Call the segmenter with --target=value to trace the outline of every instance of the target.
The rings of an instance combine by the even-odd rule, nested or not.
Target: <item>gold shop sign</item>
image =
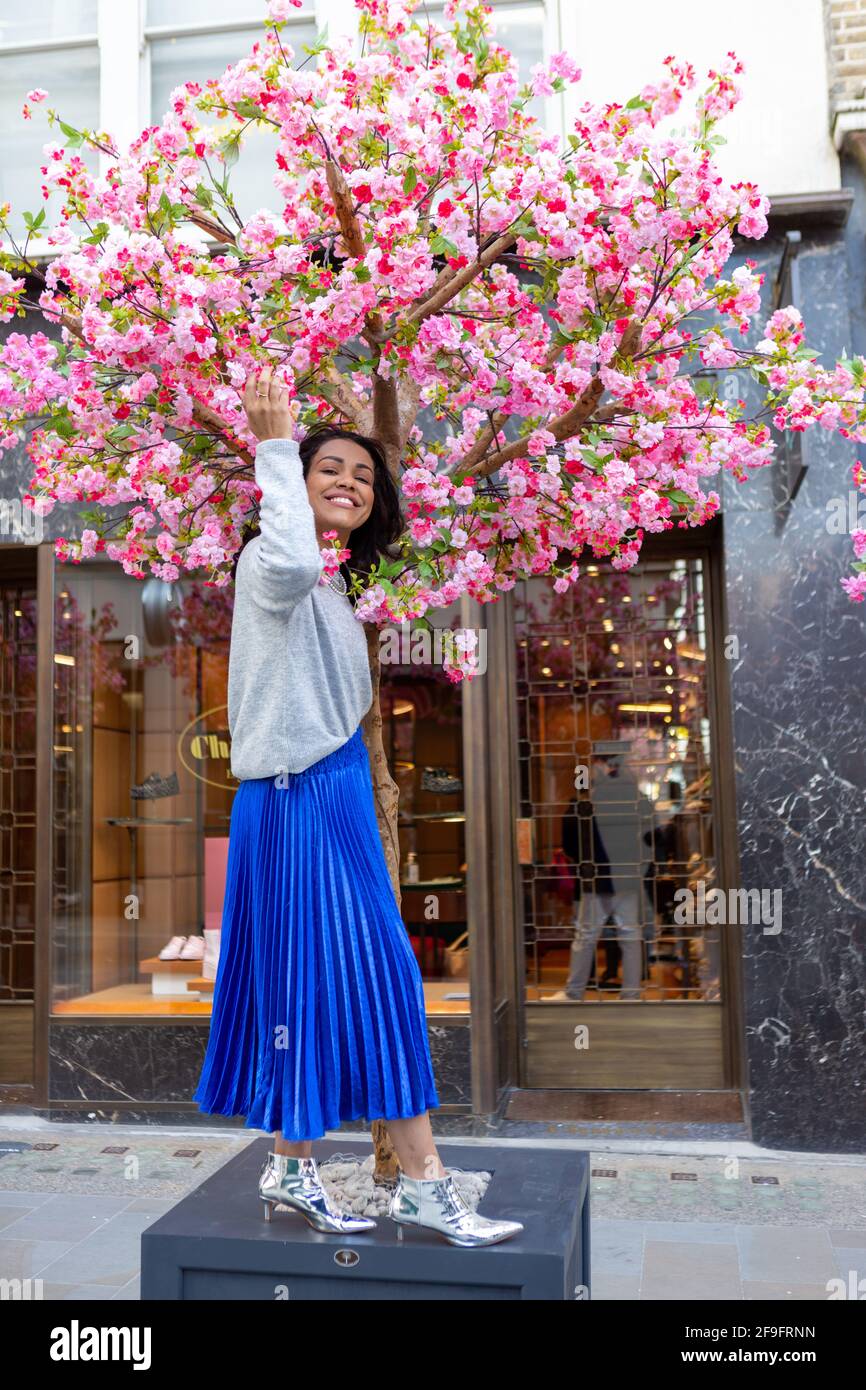
[[[179,735],[177,747],[179,761],[198,780],[220,788],[235,790],[240,783],[231,773],[230,764],[231,739],[228,727],[227,705],[223,704],[201,713],[186,726]]]

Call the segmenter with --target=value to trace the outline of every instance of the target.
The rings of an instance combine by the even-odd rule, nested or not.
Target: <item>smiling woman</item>
[[[389,472],[383,448],[376,439],[342,427],[328,426],[308,433],[298,447],[307,494],[320,547],[324,546],[323,532],[337,530],[341,548],[350,548],[350,559],[340,567],[345,581],[350,581],[353,574],[366,575],[400,535],[404,527],[398,490]],[[285,388],[266,369],[257,377],[251,375],[245,388],[244,402],[250,426],[261,444],[274,440],[290,441],[297,408],[293,402],[290,406]],[[236,578],[240,556],[245,546],[261,532],[259,518],[247,524],[231,573]]]
[[[370,554],[400,526],[396,492],[377,441],[334,429],[304,440],[305,461],[290,434],[294,416],[287,389],[266,369],[246,382],[243,409],[258,441],[254,466],[261,493],[259,533],[247,542],[237,566],[229,667],[228,700],[232,773],[241,781],[232,806],[220,951],[207,1050],[194,1098],[204,1113],[245,1116],[245,1125],[274,1132],[274,1147],[261,1171],[258,1188],[267,1220],[278,1205],[300,1213],[317,1230],[339,1234],[370,1230],[376,1221],[335,1209],[320,1182],[311,1143],[348,1120],[385,1120],[401,1169],[388,1214],[395,1222],[429,1226],[457,1245],[486,1246],[521,1232],[521,1222],[488,1220],[467,1206],[437,1154],[428,1111],[439,1104],[430,1053],[421,970],[398,906],[379,831],[362,720],[373,700],[366,637],[345,596],[323,583],[322,534],[333,529],[350,544],[368,528]]]

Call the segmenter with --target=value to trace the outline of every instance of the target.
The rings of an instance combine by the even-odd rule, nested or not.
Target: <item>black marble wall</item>
[[[208,1028],[200,1024],[124,1023],[112,1024],[78,1021],[49,1023],[49,1109],[52,1119],[82,1119],[82,1108],[104,1119],[156,1123],[191,1123],[220,1124],[223,1118],[200,1111],[190,1099],[197,1086],[207,1044]],[[470,1028],[468,1018],[453,1018],[441,1023],[428,1020],[428,1037],[441,1107],[469,1107],[471,1096],[470,1069]]]
[[[818,428],[801,436],[807,473],[793,501],[785,485],[785,466],[764,470],[743,486],[726,479],[722,490],[728,634],[738,640],[738,650],[728,660],[733,717],[740,863],[742,887],[781,891],[781,930],[768,933],[762,923],[741,927],[748,1081],[753,1141],[769,1147],[836,1152],[862,1152],[866,1138],[866,756],[860,723],[866,662],[866,605],[852,603],[839,585],[852,559],[851,537],[830,532],[827,505],[853,491],[849,468],[859,455],[866,463],[866,449]],[[841,353],[865,352],[866,194],[858,170],[846,166],[843,180],[858,190],[847,228],[802,236],[798,305],[807,323],[807,340],[830,365]],[[769,297],[782,246],[777,239],[747,252],[768,272],[764,288]]]

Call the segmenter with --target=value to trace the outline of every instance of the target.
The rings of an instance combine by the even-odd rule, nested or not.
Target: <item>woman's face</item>
[[[325,442],[314,454],[306,478],[308,496],[313,510],[318,535],[330,530],[338,531],[341,543],[345,545],[350,532],[364,523],[371,514],[374,496],[374,461],[366,449],[352,440],[337,438]]]

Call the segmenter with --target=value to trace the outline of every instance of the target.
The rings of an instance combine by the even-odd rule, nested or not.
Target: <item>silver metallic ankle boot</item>
[[[400,1171],[388,1214],[396,1223],[424,1227],[437,1231],[452,1244],[469,1247],[494,1244],[521,1232],[524,1225],[518,1221],[489,1219],[472,1210],[462,1197],[451,1175],[435,1179],[413,1179]]]
[[[316,1160],[312,1157],[296,1157],[270,1152],[261,1170],[258,1193],[264,1205],[266,1220],[271,1220],[274,1205],[282,1204],[300,1212],[311,1226],[320,1231],[344,1234],[358,1233],[374,1228],[377,1224],[375,1219],[342,1212],[333,1207],[318,1174]]]

